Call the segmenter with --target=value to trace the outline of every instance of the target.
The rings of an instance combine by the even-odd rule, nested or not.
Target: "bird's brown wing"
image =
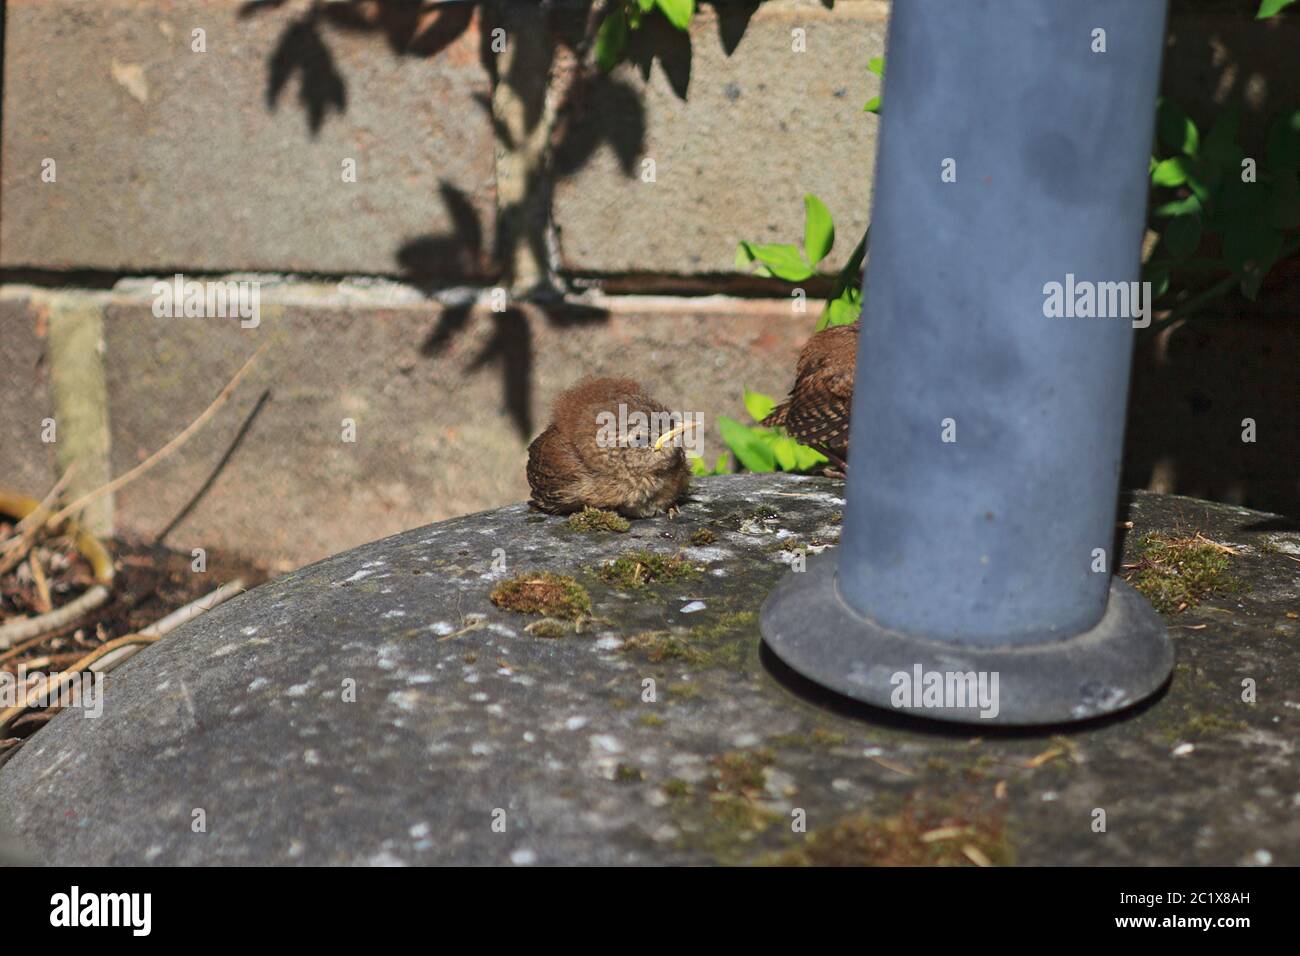
[[[845,448],[848,443],[854,377],[851,368],[833,368],[824,366],[797,378],[791,393],[784,422],[787,432],[802,444],[835,450]]]
[[[564,510],[569,496],[564,493],[579,478],[576,459],[570,450],[566,449],[564,439],[553,423],[530,444],[526,473],[532,492],[532,501],[545,510]]]
[[[762,420],[761,424],[768,427],[784,426],[787,422],[790,404],[789,399],[781,404],[777,405],[769,415]]]
[[[857,323],[847,326],[835,326],[813,335],[804,346],[797,363],[795,382],[787,400],[775,408],[762,424],[771,426],[782,425],[792,437],[804,444],[837,452],[847,447],[859,327]]]

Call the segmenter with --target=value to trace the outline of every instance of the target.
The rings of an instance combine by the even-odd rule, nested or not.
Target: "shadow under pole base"
[[[806,571],[788,575],[766,599],[760,613],[761,631],[770,651],[800,675],[855,700],[920,717],[976,725],[1048,725],[1095,718],[1128,708],[1159,690],[1170,676],[1175,653],[1162,619],[1132,587],[1118,578],[1112,578],[1106,611],[1099,623],[1086,632],[1033,644],[982,646],[921,638],[885,629],[850,609],[839,596],[833,552],[810,559]]]

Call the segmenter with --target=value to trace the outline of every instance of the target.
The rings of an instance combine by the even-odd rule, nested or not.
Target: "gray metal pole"
[[[1085,718],[1126,707],[1162,686],[1173,665],[1163,624],[1142,598],[1113,576],[1116,502],[1133,330],[1142,320],[1138,269],[1165,13],[1164,0],[895,0],[890,26],[868,279],[856,381],[843,539],[837,553],[784,582],[763,608],[764,637],[774,652],[802,674],[855,698],[945,720],[1044,723]],[[1001,699],[976,707],[954,694],[972,672]],[[920,691],[939,684],[950,689],[921,701]]]

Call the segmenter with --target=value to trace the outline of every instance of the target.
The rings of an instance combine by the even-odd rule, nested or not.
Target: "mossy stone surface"
[[[107,676],[104,715],[92,721],[66,711],[35,735],[0,772],[0,815],[8,828],[53,863],[441,863],[750,864],[755,863],[1300,864],[1300,787],[1295,750],[1300,724],[1300,528],[1289,519],[1183,498],[1141,493],[1124,500],[1124,563],[1148,534],[1205,538],[1234,549],[1226,568],[1242,588],[1213,591],[1181,612],[1166,614],[1179,659],[1169,688],[1145,707],[1093,724],[1011,733],[919,723],[821,694],[761,652],[756,611],[795,557],[794,544],[838,540],[843,485],[821,478],[747,474],[701,480],[677,517],[634,521],[626,534],[574,534],[563,517],[541,516],[520,505],[417,529],[328,559],[252,591],[185,626]],[[526,630],[541,618],[498,608],[489,594],[526,571],[571,576],[591,597],[590,619],[552,640]],[[632,549],[688,560],[695,573],[632,589],[605,582],[597,570]],[[207,832],[191,829],[195,808],[206,812]],[[1106,833],[1092,829],[1097,809],[1106,811]],[[493,569],[496,548],[505,549],[506,569]]]

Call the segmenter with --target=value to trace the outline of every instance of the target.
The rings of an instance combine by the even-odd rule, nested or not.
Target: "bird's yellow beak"
[[[661,450],[664,445],[696,424],[694,421],[689,421],[675,427],[659,436],[653,447],[655,451]]]

